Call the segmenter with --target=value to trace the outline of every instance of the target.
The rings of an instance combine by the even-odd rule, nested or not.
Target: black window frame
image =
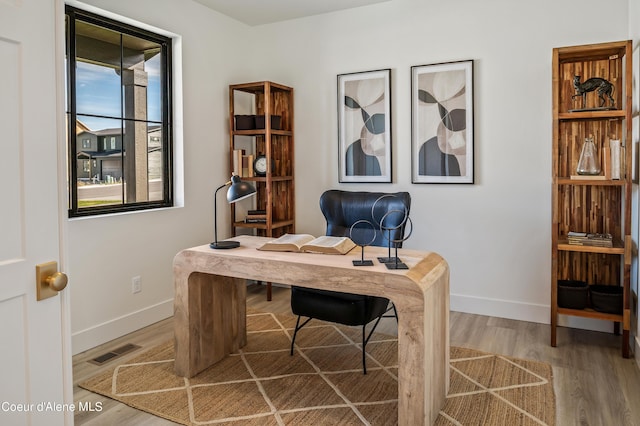
[[[172,38],[70,6],[65,4],[65,13],[67,17],[66,38],[67,103],[65,107],[68,119],[68,158],[69,218],[76,217],[93,216],[170,207],[174,206],[173,199],[173,121],[172,76]],[[161,46],[161,116],[160,125],[163,139],[162,150],[162,200],[134,202],[78,208],[77,142],[76,133],[77,124],[76,93],[76,47],[75,26],[76,20],[91,24],[126,35],[140,38],[157,43]],[[125,119],[123,111],[118,118],[95,114],[81,114],[97,118],[116,119],[124,123]],[[147,123],[159,123],[147,119]]]

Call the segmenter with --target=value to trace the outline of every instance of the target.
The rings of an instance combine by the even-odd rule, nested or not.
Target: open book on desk
[[[355,243],[351,239],[347,237],[325,236],[317,237],[307,234],[286,234],[274,240],[267,242],[258,248],[258,250],[273,251],[306,252],[311,252],[329,254],[345,254],[355,247]]]

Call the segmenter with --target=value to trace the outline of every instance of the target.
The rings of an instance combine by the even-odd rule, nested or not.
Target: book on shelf
[[[240,158],[241,166],[241,172],[240,177],[254,177],[254,172],[253,167],[254,155],[250,154],[246,155],[242,154]]]
[[[245,150],[241,149],[234,149],[233,152],[233,174],[238,175],[236,176],[242,177],[242,158],[245,152]]]
[[[571,174],[570,179],[577,180],[607,180],[607,177],[604,175],[572,175]]]
[[[285,234],[276,239],[267,242],[258,248],[258,250],[273,251],[304,252],[309,252],[329,254],[346,254],[357,245],[350,238],[346,237],[327,236],[315,237],[309,234]]]
[[[266,223],[267,219],[267,215],[265,210],[249,210],[246,215],[245,218],[244,222],[247,223]]]
[[[255,156],[252,154],[246,154],[246,151],[243,149],[234,149],[232,154],[233,162],[233,173],[240,177],[252,177],[255,175],[253,165]]]
[[[616,139],[610,139],[610,159],[611,179],[618,180],[621,178],[621,141]]]
[[[603,173],[606,179],[608,180],[612,178],[612,173],[613,163],[611,160],[611,155],[612,151],[610,147],[605,146],[602,150],[603,154],[603,163],[602,161],[603,169]]]
[[[246,216],[244,222],[247,223],[266,223],[267,220],[265,216],[265,218],[258,218]]]
[[[568,244],[575,245],[589,246],[608,247],[613,247],[613,238],[611,234],[605,233],[597,233],[575,232],[569,232],[567,235]]]

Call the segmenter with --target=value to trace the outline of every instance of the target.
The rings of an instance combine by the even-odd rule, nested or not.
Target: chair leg
[[[365,347],[366,343],[365,338],[365,333],[366,323],[362,328],[362,358],[363,370],[363,374],[366,375],[366,356]]]
[[[371,337],[381,319],[382,319],[383,315],[380,315],[377,319],[374,325],[365,339],[366,329],[366,325],[367,324],[363,325],[362,332],[362,354],[363,370],[363,374],[367,375],[366,374],[366,350],[365,352],[366,345]]]
[[[385,311],[385,314],[392,310],[394,311],[394,315],[393,316],[389,315],[383,315],[384,318],[390,318],[395,317],[397,322],[398,318],[397,311],[395,306],[396,305],[391,302],[391,306]]]
[[[309,322],[312,318],[308,318],[305,322],[300,325],[300,320],[301,318],[300,314],[297,319],[296,324],[294,331],[294,336],[293,334],[290,350],[290,356],[292,356],[293,355],[295,339],[296,339],[297,332]]]

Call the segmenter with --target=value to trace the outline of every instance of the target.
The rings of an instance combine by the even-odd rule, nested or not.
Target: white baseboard
[[[142,328],[169,317],[173,315],[173,299],[171,299],[125,315],[77,332],[72,333],[72,350],[73,356],[77,354]]]
[[[74,355],[162,320],[173,315],[173,298],[138,311],[125,315],[72,334],[72,351]],[[453,311],[533,322],[546,324],[550,323],[550,306],[517,302],[506,300],[451,294],[450,299],[450,309]],[[560,316],[559,325],[569,327],[598,331],[611,332],[611,322]],[[636,336],[634,354],[640,354],[640,336]],[[640,369],[640,356],[636,356],[636,361]]]
[[[508,300],[496,299],[454,294],[450,294],[450,309],[454,311],[525,321],[547,324],[550,324],[550,306],[537,304],[517,302]],[[596,331],[607,332],[612,332],[612,322],[585,318],[571,317],[560,315],[558,322],[559,327],[560,326]]]
[[[498,317],[540,323],[549,323],[550,317],[550,310],[549,306],[517,302],[506,300],[488,298],[455,294],[450,294],[450,309],[454,311],[482,315]]]

